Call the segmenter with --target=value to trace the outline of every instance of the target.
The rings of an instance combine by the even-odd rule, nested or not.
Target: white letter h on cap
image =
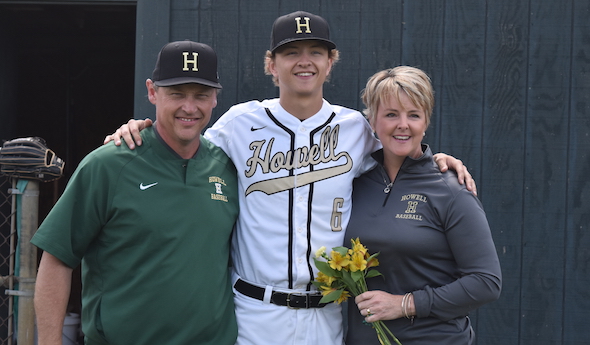
[[[305,24],[302,24],[301,21],[301,17],[296,17],[295,19],[297,23],[297,29],[296,33],[302,33],[301,27],[305,27],[306,29],[305,33],[311,33],[310,27],[309,24],[310,18],[308,17],[304,17],[305,21]]]
[[[188,57],[189,53],[187,52],[183,52],[184,58],[184,66],[183,71],[187,71],[189,70],[188,65],[190,63],[194,64],[193,65],[192,71],[198,71],[198,67],[197,62],[198,53],[194,52],[192,53],[193,55],[193,60],[189,60]]]

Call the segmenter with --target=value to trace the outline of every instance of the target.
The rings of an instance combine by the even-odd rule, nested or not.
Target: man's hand
[[[121,146],[121,138],[123,138],[129,148],[133,150],[136,144],[141,147],[142,143],[140,133],[140,131],[148,127],[152,126],[153,122],[151,119],[147,118],[144,120],[135,120],[133,119],[129,120],[127,124],[124,124],[112,134],[105,137],[103,144],[106,144],[113,140],[116,146]]]
[[[462,161],[446,154],[442,153],[438,153],[433,156],[436,163],[437,163],[441,172],[446,172],[449,168],[457,172],[458,178],[460,184],[465,184],[467,189],[477,196],[477,190],[475,182],[473,179],[466,166],[464,166]]]

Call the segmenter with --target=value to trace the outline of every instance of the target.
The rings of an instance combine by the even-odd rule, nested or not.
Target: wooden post
[[[18,303],[18,324],[17,337],[19,345],[34,345],[35,318],[33,301],[33,297],[37,267],[37,248],[29,242],[35,233],[38,227],[39,181],[30,180],[27,185],[22,195],[21,204],[21,212],[19,216],[21,221],[21,231],[19,236],[20,250],[20,270],[18,280],[19,284]]]

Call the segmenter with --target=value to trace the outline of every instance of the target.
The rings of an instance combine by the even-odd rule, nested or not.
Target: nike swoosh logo
[[[140,190],[145,190],[154,186],[158,184],[158,182],[154,183],[151,184],[145,185],[142,182],[139,186]]]
[[[266,126],[265,126],[258,128],[254,128],[252,125],[251,130],[251,131],[255,131],[260,130],[266,128]]]

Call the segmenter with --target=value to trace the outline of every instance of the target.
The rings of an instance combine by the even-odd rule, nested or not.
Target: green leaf
[[[327,262],[321,261],[318,260],[314,258],[316,269],[317,267],[319,271],[329,276],[339,276],[335,274],[338,272],[338,271],[331,268],[329,264]]]
[[[355,272],[351,272],[351,277],[352,279],[355,283],[359,281],[364,275],[363,271],[357,271]]]
[[[351,292],[356,297],[359,293],[358,285],[354,280],[351,275],[351,272],[346,271],[342,271],[342,282],[347,286],[347,290]]]
[[[325,286],[325,284],[320,282],[314,281],[312,281],[312,284],[318,288],[318,290],[322,287],[320,286]]]
[[[343,247],[335,247],[331,249],[339,253],[340,255],[345,256],[348,252],[349,248]]]
[[[376,253],[375,253],[368,258],[367,261],[367,262],[376,257],[381,253],[378,252]]]
[[[336,290],[334,291],[329,293],[321,298],[320,303],[329,303],[334,301],[338,299],[342,295],[343,291],[341,290]]]
[[[381,276],[382,275],[379,271],[375,270],[371,270],[367,272],[366,278],[370,278],[378,276]]]
[[[353,278],[352,277],[351,272],[344,270],[342,272],[342,281],[348,286],[356,286],[356,284]]]

